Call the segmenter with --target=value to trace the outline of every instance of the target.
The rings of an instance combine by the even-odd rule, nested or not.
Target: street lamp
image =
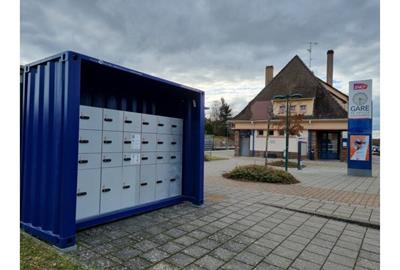
[[[289,100],[295,98],[300,98],[303,96],[302,95],[298,93],[293,93],[295,94],[279,95],[273,96],[273,100],[279,99],[282,100],[286,100],[286,133],[285,131],[286,138],[285,157],[285,170],[287,173],[288,169],[288,159],[289,139]]]

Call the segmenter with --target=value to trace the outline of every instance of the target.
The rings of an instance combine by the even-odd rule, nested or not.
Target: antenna
[[[310,41],[309,43],[308,41],[309,47],[307,50],[309,53],[309,67],[311,71],[312,54],[312,46],[314,45],[318,45],[318,42],[316,42]]]

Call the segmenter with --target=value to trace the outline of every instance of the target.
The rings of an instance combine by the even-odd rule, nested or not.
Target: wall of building
[[[268,145],[268,151],[271,152],[283,152],[285,149],[286,144],[286,140],[284,136],[269,136]],[[254,142],[254,150],[257,151],[265,151],[266,141],[266,137],[264,136],[256,136]],[[289,152],[296,153],[297,153],[298,143],[299,138],[297,136],[295,137],[290,137],[289,140]],[[253,150],[253,136],[250,136],[250,150]]]
[[[305,130],[347,130],[347,119],[334,119],[330,120],[304,120],[302,124]],[[267,128],[267,121],[253,121],[253,123],[252,124],[249,120],[244,122],[234,122],[233,130],[234,129],[251,130],[253,129],[260,130],[266,130]],[[273,125],[274,121],[271,121],[272,125]]]
[[[291,106],[295,106],[295,111],[293,112],[292,110],[292,113],[308,115],[306,116],[313,115],[314,101],[314,99],[297,99],[295,100],[291,100],[289,104]],[[273,112],[275,116],[285,116],[286,114],[286,101],[284,100],[273,100]],[[306,111],[300,111],[300,107],[301,105],[305,105],[306,107]],[[283,112],[280,109],[281,106],[284,106],[285,108]]]

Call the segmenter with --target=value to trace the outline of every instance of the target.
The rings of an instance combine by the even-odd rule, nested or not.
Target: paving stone
[[[160,234],[157,235],[150,239],[149,240],[160,245],[164,244],[172,240],[173,238],[165,234],[160,233]]]
[[[207,238],[205,239],[204,239],[198,242],[197,245],[201,246],[202,247],[210,250],[214,249],[220,245],[221,243],[218,242]]]
[[[224,261],[220,260],[209,255],[207,255],[203,257],[194,263],[202,268],[209,270],[213,270],[217,269],[225,263]]]
[[[96,268],[101,268],[103,269],[109,267],[116,266],[117,264],[116,262],[105,257],[97,256],[99,257],[94,257],[89,260],[88,265],[89,265]]]
[[[139,242],[134,245],[135,248],[140,250],[144,252],[145,252],[158,246],[158,244],[148,240],[144,240],[144,241]]]
[[[255,244],[252,244],[246,248],[246,251],[253,253],[260,256],[265,257],[273,251],[271,250],[273,249],[269,248]]]
[[[169,242],[159,247],[162,250],[170,254],[173,254],[185,248],[184,246],[173,242]]]
[[[359,257],[363,258],[377,262],[381,261],[380,260],[380,255],[375,253],[364,250],[360,250]]]
[[[193,264],[191,264],[187,266],[183,269],[188,270],[205,270],[205,269],[200,267],[200,266]]]
[[[380,263],[375,261],[364,258],[359,257],[357,260],[356,265],[362,267],[364,267],[370,269],[379,269],[380,267]]]
[[[199,246],[195,245],[191,246],[190,246],[182,250],[182,252],[195,258],[199,258],[208,253],[209,251],[209,250]]]
[[[273,254],[271,254],[267,256],[264,261],[267,263],[280,267],[285,269],[289,267],[292,262],[292,260],[280,256]]]
[[[174,255],[165,260],[179,267],[184,267],[190,264],[196,260],[196,259],[190,256],[183,253],[178,253]]]
[[[376,245],[373,245],[365,243],[362,245],[362,249],[367,251],[372,252],[379,254],[380,252],[380,247]]]
[[[269,248],[273,249],[279,245],[280,243],[276,241],[275,241],[268,239],[262,238],[254,242],[255,244],[263,246]]]
[[[241,244],[249,245],[251,243],[255,241],[253,238],[246,237],[245,235],[241,234],[237,236],[232,239],[232,240]]]
[[[199,241],[195,238],[194,238],[187,236],[183,236],[175,240],[174,241],[174,242],[182,245],[187,247],[188,246],[189,246]]]
[[[344,265],[349,267],[353,267],[355,263],[356,260],[352,258],[347,257],[333,253],[331,253],[328,258],[327,261],[330,261],[339,264]]]
[[[232,260],[230,261],[224,265],[223,265],[221,269],[232,270],[249,270],[253,268],[252,266],[236,260]]]
[[[218,247],[209,254],[213,256],[214,257],[220,259],[224,261],[228,261],[234,257],[237,253],[233,252],[222,247]]]
[[[357,258],[358,254],[358,251],[351,250],[346,248],[343,248],[339,246],[335,246],[332,250],[332,254],[333,253],[344,256],[352,258]]]
[[[231,239],[232,237],[228,235],[221,233],[222,232],[218,232],[214,234],[213,234],[208,237],[210,239],[218,242],[223,243]]]
[[[151,270],[178,270],[179,268],[173,265],[166,262],[160,262],[150,268],[148,269]]]
[[[293,267],[300,270],[319,270],[321,267],[321,265],[308,261],[300,259],[296,259],[292,265],[292,267]]]
[[[285,268],[281,268],[274,265],[263,262],[259,263],[261,264],[258,264],[256,268],[253,269],[256,270],[281,270]]]
[[[134,248],[128,247],[126,247],[112,253],[111,254],[116,257],[122,260],[129,260],[134,257],[141,254],[142,252],[143,251]]]
[[[325,270],[352,270],[352,267],[350,267],[346,266],[331,262],[332,261],[328,261],[323,265],[322,269]]]
[[[298,255],[299,255],[300,251],[293,250],[289,248],[281,246],[278,246],[272,253],[276,255],[277,255],[290,259],[294,260]]]
[[[232,240],[229,241],[222,245],[222,247],[231,251],[237,253],[243,250],[247,246],[244,244],[242,244]]]
[[[302,244],[295,242],[287,240],[283,241],[285,242],[282,242],[281,246],[289,248],[293,250],[300,251],[302,251],[305,247],[307,243]]]
[[[197,240],[203,239],[209,236],[209,234],[205,232],[199,230],[195,230],[191,232],[186,235],[197,239],[199,239]]]
[[[148,268],[151,264],[151,263],[144,259],[139,257],[136,257],[126,262],[126,266],[133,269],[137,269],[139,270]]]
[[[182,230],[175,228],[173,228],[165,232],[164,233],[171,237],[176,238],[183,236],[183,235],[187,233],[186,232]]]
[[[254,266],[258,264],[263,258],[262,256],[256,255],[256,254],[245,251],[244,251],[239,254],[235,256],[235,260],[237,260],[245,263],[249,265]]]
[[[169,255],[167,252],[166,252],[156,248],[157,249],[153,249],[141,255],[141,257],[142,257],[151,262],[154,263],[158,262],[170,256]]]

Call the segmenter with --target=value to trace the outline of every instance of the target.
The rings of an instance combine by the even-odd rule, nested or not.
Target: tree
[[[210,115],[209,119],[206,120],[206,129],[208,133],[212,128],[212,134],[219,136],[226,136],[229,132],[228,124],[227,122],[232,116],[232,110],[230,107],[222,97],[219,101],[214,101],[211,106],[210,111]]]
[[[300,133],[305,129],[302,125],[303,120],[305,115],[301,114],[290,114],[289,117],[289,126],[288,130],[290,135],[300,135]],[[277,129],[281,132],[286,132],[286,116],[281,116],[283,117],[279,117],[279,120],[277,124]]]
[[[266,141],[265,154],[265,166],[268,166],[268,151],[269,135],[271,123],[271,119],[273,118],[273,106],[271,101],[267,101],[266,106],[267,127]]]

